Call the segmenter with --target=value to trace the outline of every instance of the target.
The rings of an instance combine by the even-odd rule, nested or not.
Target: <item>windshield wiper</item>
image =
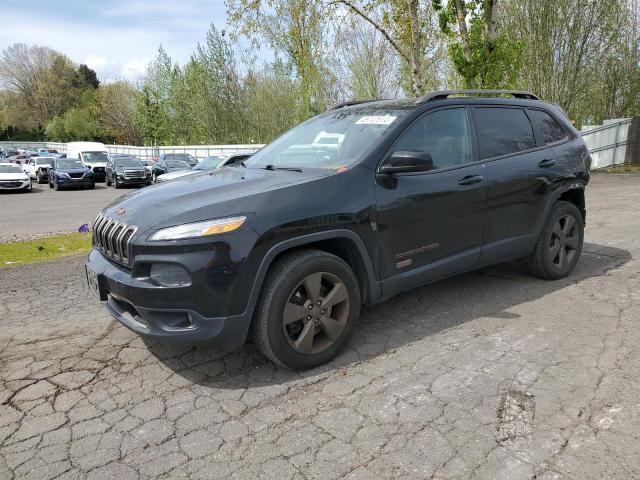
[[[297,172],[302,172],[301,168],[295,167],[284,167],[276,166],[272,164],[269,164],[264,167],[265,170],[275,171],[278,170],[292,171]]]

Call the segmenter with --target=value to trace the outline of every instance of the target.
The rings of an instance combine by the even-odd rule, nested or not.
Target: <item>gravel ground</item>
[[[515,265],[493,267],[419,288],[365,311],[359,328],[347,351],[328,366],[299,374],[274,367],[249,344],[238,353],[226,355],[211,347],[147,344],[110,318],[86,292],[80,257],[0,271],[0,478],[129,479],[139,478],[356,479],[396,478],[485,479],[640,479],[640,276],[640,216],[637,205],[640,194],[640,175],[595,175],[588,192],[588,223],[584,253],[571,278],[551,283],[530,278]]]
[[[48,184],[40,185],[33,183],[33,192],[29,193],[0,192],[0,242],[32,239],[53,234],[75,232],[83,224],[91,224],[93,220],[100,210],[115,199],[133,189],[126,188],[117,190],[112,187],[106,187],[105,183],[97,183],[95,190],[85,190],[79,189],[58,191],[48,188]]]

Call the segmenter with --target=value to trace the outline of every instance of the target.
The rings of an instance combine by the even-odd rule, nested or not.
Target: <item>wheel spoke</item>
[[[303,282],[304,286],[308,299],[312,301],[315,304],[319,298],[321,285],[322,275],[321,273],[316,273],[306,277]]]
[[[567,237],[565,240],[565,244],[574,250],[577,250],[579,242],[579,241],[578,237]]]
[[[320,325],[322,329],[330,340],[335,341],[340,335],[344,329],[344,325],[333,319],[329,317],[325,316],[321,316],[319,320],[320,320]]]
[[[291,302],[288,302],[285,307],[283,315],[283,322],[286,326],[302,319],[308,315],[308,310],[302,306],[295,304]]]
[[[564,225],[562,230],[565,237],[569,235],[575,224],[575,220],[573,216],[569,215],[566,215]]]
[[[560,250],[558,257],[558,264],[559,268],[564,268],[564,267],[566,263],[566,252],[565,247],[561,247]]]
[[[560,245],[562,245],[558,242],[550,248],[550,250],[551,260],[555,262],[556,257],[557,258],[560,248]]]
[[[305,324],[303,329],[298,337],[295,342],[295,347],[299,352],[304,353],[311,353],[313,345],[313,341],[315,332],[315,327],[313,322],[309,322]]]
[[[552,232],[552,240],[554,237],[559,239],[562,238],[562,230],[559,220],[554,226]]]
[[[333,287],[324,298],[322,302],[322,307],[331,307],[340,303],[348,299],[348,293],[346,288],[343,283],[336,283]]]

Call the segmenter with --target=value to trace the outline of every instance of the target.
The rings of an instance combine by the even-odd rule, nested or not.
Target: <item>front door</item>
[[[468,109],[464,107],[453,107],[428,112],[413,123],[396,141],[389,155],[395,151],[412,150],[430,153],[435,167],[429,172],[389,176],[380,174],[376,178],[377,224],[380,257],[379,261],[384,295],[392,295],[398,291],[473,267],[478,260],[481,250],[487,183],[484,165],[475,160]]]

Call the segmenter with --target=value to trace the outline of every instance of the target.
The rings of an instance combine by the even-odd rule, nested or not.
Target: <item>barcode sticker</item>
[[[386,115],[382,116],[366,116],[362,117],[356,121],[356,124],[360,124],[383,125],[390,125],[397,117],[395,116]]]

